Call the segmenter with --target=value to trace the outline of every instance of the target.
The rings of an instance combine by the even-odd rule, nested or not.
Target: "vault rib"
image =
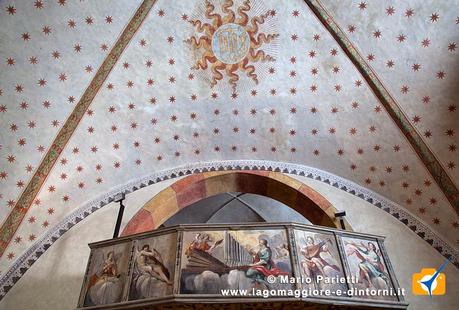
[[[441,163],[417,131],[405,114],[396,101],[378,78],[375,72],[368,64],[332,17],[326,10],[319,0],[304,0],[311,10],[331,35],[354,65],[368,84],[377,98],[385,108],[391,118],[406,138],[416,153],[454,209],[459,216],[459,190],[449,176]]]
[[[144,0],[138,8],[123,30],[121,34],[86,89],[81,98],[57,135],[24,191],[21,194],[17,202],[0,228],[0,257],[2,257],[7,247],[45,181],[65,147],[96,95],[127,46],[148,15],[156,0]]]

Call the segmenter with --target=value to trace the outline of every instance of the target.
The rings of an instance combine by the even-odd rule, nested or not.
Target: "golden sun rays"
[[[251,10],[251,5],[250,0],[246,0],[234,11],[231,9],[235,3],[231,0],[225,0],[221,6],[222,16],[215,11],[215,6],[208,0],[205,1],[205,16],[208,21],[203,21],[199,19],[188,20],[194,27],[198,34],[189,38],[185,41],[199,56],[191,68],[195,70],[210,70],[211,76],[210,88],[213,88],[226,75],[233,90],[235,93],[239,79],[238,71],[242,71],[245,75],[258,85],[259,81],[254,63],[259,62],[269,62],[276,60],[270,55],[262,49],[263,45],[269,44],[280,35],[276,33],[266,34],[259,31],[259,26],[263,24],[270,18],[275,17],[275,11],[269,10],[263,14],[249,18],[247,12]]]

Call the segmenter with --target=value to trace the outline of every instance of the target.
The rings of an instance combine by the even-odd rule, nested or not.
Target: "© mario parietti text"
[[[286,283],[293,284],[300,283],[305,284],[303,283],[309,284],[313,282],[313,281],[317,283],[334,284],[341,284],[345,283],[352,284],[357,284],[358,282],[358,277],[352,276],[342,277],[338,276],[332,277],[326,277],[319,275],[317,275],[314,279],[309,277],[291,277],[286,275],[284,276],[279,276],[278,278],[278,282],[281,283]]]

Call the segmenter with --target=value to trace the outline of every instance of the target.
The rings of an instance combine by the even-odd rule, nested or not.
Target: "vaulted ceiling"
[[[457,112],[458,88],[459,1],[403,1],[281,1],[268,0],[238,1],[107,1],[7,1],[0,3],[0,197],[1,246],[0,271],[4,274],[17,258],[63,218],[92,199],[130,181],[154,172],[196,162],[247,159],[268,160],[300,164],[324,170],[366,187],[401,205],[427,225],[451,246],[457,248],[459,223],[457,212],[459,175],[457,153],[459,124]]]

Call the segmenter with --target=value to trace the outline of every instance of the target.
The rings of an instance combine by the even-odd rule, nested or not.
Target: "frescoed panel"
[[[329,290],[334,294],[338,289],[345,293],[347,290],[347,283],[341,283],[345,278],[344,272],[335,238],[333,233],[320,232],[295,229],[295,242],[298,255],[299,270],[303,281],[300,281],[303,289]]]
[[[183,247],[181,265],[181,294],[221,294],[221,289],[246,289],[250,291],[254,289],[259,290],[270,289],[291,288],[291,284],[283,284],[278,280],[271,284],[267,277],[291,276],[291,267],[288,243],[285,230],[277,229],[268,229],[266,230],[197,231],[185,231],[183,238]]]
[[[124,289],[128,276],[128,265],[130,256],[131,242],[127,242],[101,248],[97,248],[93,249],[91,259],[89,263],[85,290],[85,296],[83,302],[84,306],[92,306],[116,303],[122,301]]]
[[[386,264],[385,264],[381,250],[376,239],[365,239],[349,237],[342,237],[342,241],[344,246],[346,260],[349,267],[350,275],[355,277],[358,281],[352,285],[354,289],[386,290],[391,291],[393,287]],[[370,295],[361,296],[362,297],[372,299],[376,299],[397,300],[397,296],[379,295],[372,296]]]
[[[173,293],[173,286],[177,245],[177,233],[171,233],[138,240],[134,246],[133,257],[133,268],[130,287],[129,300],[143,299],[147,298],[164,297]]]

